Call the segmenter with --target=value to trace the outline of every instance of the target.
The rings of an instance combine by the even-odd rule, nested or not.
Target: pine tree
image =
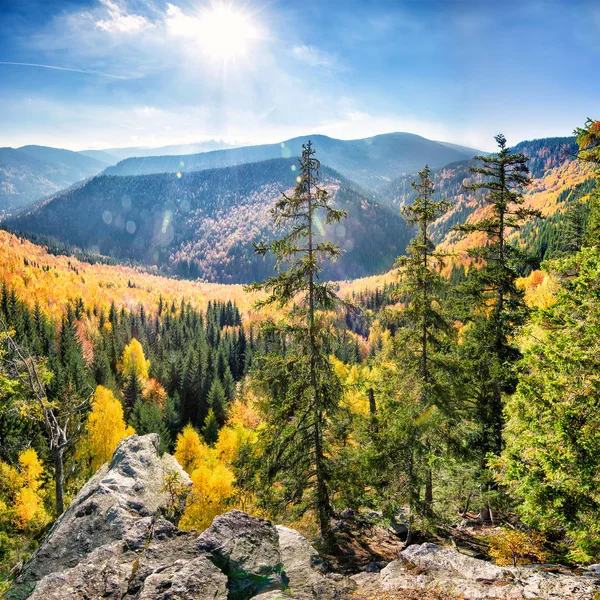
[[[138,435],[144,435],[150,433],[155,433],[159,434],[160,440],[160,453],[168,451],[171,441],[170,434],[163,417],[163,413],[159,405],[153,402],[149,402],[145,400],[137,400],[133,408],[129,421],[131,425]]]
[[[520,366],[521,377],[516,392],[506,403],[505,449],[495,465],[502,482],[518,502],[518,514],[528,525],[553,534],[567,532],[571,560],[578,563],[592,562],[600,559],[600,498],[598,494],[598,474],[600,470],[600,413],[598,409],[600,394],[598,340],[600,336],[600,302],[597,291],[600,274],[600,250],[596,247],[583,249],[580,253],[547,266],[560,275],[563,285],[557,296],[556,303],[533,315],[533,323],[524,330],[525,354]]]
[[[583,127],[576,128],[574,132],[579,147],[579,151],[577,156],[579,160],[592,165],[595,170],[596,176],[596,184],[595,189],[591,196],[590,203],[590,212],[586,235],[588,245],[592,246],[596,246],[600,244],[600,120],[592,120],[589,117]]]
[[[325,224],[338,222],[346,216],[343,211],[332,208],[327,191],[317,185],[319,164],[310,140],[303,148],[299,180],[292,196],[283,195],[272,210],[275,225],[287,230],[282,238],[255,246],[257,253],[264,256],[270,252],[275,255],[277,274],[262,283],[253,284],[249,289],[264,291],[268,295],[257,306],[277,304],[280,308],[294,306],[279,323],[268,322],[263,330],[266,334],[273,333],[287,343],[287,353],[270,352],[257,360],[256,378],[263,385],[266,397],[262,406],[266,425],[260,432],[261,457],[254,466],[258,474],[255,481],[260,489],[261,499],[269,507],[286,506],[292,503],[301,511],[312,508],[316,513],[324,544],[329,547],[334,543],[330,522],[332,509],[329,487],[330,472],[327,446],[328,420],[334,418],[342,393],[341,384],[328,357],[332,349],[330,330],[324,312],[333,308],[338,300],[332,287],[318,281],[322,261],[338,259],[340,249],[327,240],[316,241],[316,219],[319,212],[323,211]]]
[[[525,208],[522,189],[530,183],[527,157],[520,153],[511,153],[504,136],[500,134],[495,137],[499,150],[496,154],[474,157],[483,164],[470,168],[471,172],[480,176],[481,180],[465,188],[469,190],[484,190],[489,193],[483,200],[487,216],[475,222],[458,226],[457,230],[468,234],[476,232],[484,234],[486,241],[484,245],[469,249],[469,255],[482,267],[471,269],[468,279],[462,286],[468,306],[463,317],[473,323],[467,330],[461,349],[464,364],[468,367],[464,371],[468,382],[465,386],[475,407],[475,418],[477,430],[468,444],[478,454],[484,487],[491,488],[496,486],[489,478],[486,464],[489,453],[497,455],[502,451],[503,398],[514,391],[516,383],[514,366],[521,354],[513,340],[515,332],[525,321],[528,311],[523,299],[523,292],[516,287],[517,269],[529,259],[519,248],[507,242],[509,233],[516,230],[528,219],[541,216],[539,211]],[[490,512],[487,507],[481,514],[484,519],[490,519]]]
[[[453,329],[440,308],[445,282],[438,273],[445,255],[437,251],[430,237],[430,226],[451,207],[451,203],[444,200],[434,201],[435,190],[428,165],[418,173],[419,180],[411,183],[417,195],[412,205],[403,208],[402,213],[407,222],[417,226],[417,233],[408,246],[406,256],[399,258],[397,262],[402,282],[401,291],[406,300],[406,307],[403,312],[408,326],[397,333],[393,341],[393,354],[405,354],[407,349],[414,358],[408,360],[418,375],[418,392],[422,414],[435,409],[447,410],[448,396],[435,371],[440,366],[435,353],[439,352],[443,339]],[[425,483],[424,512],[430,514],[432,510],[433,496],[433,480],[431,466],[425,465],[422,469]],[[409,495],[412,502],[412,512],[416,512],[416,481],[410,481],[413,490]],[[431,452],[432,441],[425,438],[422,442],[426,456]],[[416,478],[416,471],[412,469],[412,478]],[[406,373],[405,368],[401,368],[402,375]],[[415,450],[419,446],[415,440]]]
[[[209,412],[212,411],[217,423],[220,428],[225,424],[226,416],[226,398],[222,383],[217,379],[215,379],[212,384],[208,397],[208,406],[210,407]]]
[[[214,445],[218,439],[219,431],[219,425],[216,418],[215,414],[212,408],[211,408],[208,413],[205,423],[202,429],[202,435],[206,443],[211,446],[215,446]]]

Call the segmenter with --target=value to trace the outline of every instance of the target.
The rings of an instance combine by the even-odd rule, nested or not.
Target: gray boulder
[[[286,528],[277,528],[268,521],[252,517],[240,511],[232,511],[216,518],[204,533],[184,532],[162,517],[169,500],[161,490],[165,476],[175,471],[183,482],[190,484],[189,478],[172,457],[158,453],[158,435],[132,436],[120,442],[110,463],[102,467],[87,483],[25,566],[19,578],[5,596],[12,600],[149,600],[232,600],[256,598],[295,598],[299,600],[333,600],[341,597],[345,578],[326,574],[314,549],[300,534]]]
[[[233,510],[215,518],[211,526],[198,537],[195,547],[197,551],[209,555],[212,561],[229,579],[230,599],[235,600],[245,600],[254,596],[260,591],[285,588],[281,578],[282,564],[277,531],[274,525],[268,521],[250,516],[240,510]]]
[[[348,593],[356,588],[353,582],[348,578],[327,572],[325,564],[320,558],[317,552],[303,536],[293,529],[278,525],[277,530],[283,568],[282,578],[285,584],[294,591],[295,597],[301,600],[316,600],[322,598],[333,600],[344,597]]]
[[[95,549],[120,539],[130,548],[142,548],[147,541],[153,520],[167,504],[168,498],[161,490],[166,475],[176,471],[182,481],[191,485],[189,477],[172,456],[165,454],[161,457],[158,452],[159,438],[156,433],[143,436],[134,435],[121,441],[115,451],[110,463],[101,467],[82,489],[72,503],[56,522],[43,542],[25,566],[18,579],[19,583],[36,581],[47,575],[76,565]]]
[[[488,562],[467,556],[453,549],[440,547],[434,544],[428,543],[409,547],[401,553],[399,560],[393,562],[383,569],[377,581],[372,577],[355,580],[366,588],[386,590],[406,589],[429,590],[439,590],[469,600],[523,600],[527,599],[548,600],[590,600],[595,593],[600,593],[599,580],[591,574],[582,576],[553,573],[541,569],[527,568],[498,567]]]

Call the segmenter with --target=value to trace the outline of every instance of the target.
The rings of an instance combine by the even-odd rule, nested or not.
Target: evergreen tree
[[[595,170],[596,176],[596,185],[594,190],[591,195],[589,220],[587,225],[586,240],[588,245],[595,246],[599,245],[600,241],[600,120],[593,120],[588,118],[583,127],[576,128],[574,132],[579,148],[578,159],[592,165]]]
[[[451,332],[452,327],[440,309],[445,282],[439,274],[444,255],[437,251],[430,237],[430,226],[452,206],[445,200],[434,201],[435,188],[431,179],[429,166],[419,172],[419,180],[411,183],[417,195],[412,205],[403,208],[402,214],[409,223],[417,226],[417,233],[407,248],[407,255],[398,259],[402,283],[401,292],[406,299],[406,307],[403,312],[407,325],[394,336],[392,355],[411,353],[407,360],[401,359],[405,366],[399,371],[405,376],[407,365],[417,373],[418,391],[421,415],[433,410],[448,411],[448,391],[437,376],[436,370],[440,367],[439,351],[444,338]],[[425,486],[423,509],[427,514],[431,514],[433,499],[433,482],[432,469],[427,463],[421,468]],[[421,444],[425,455],[431,454],[434,440],[426,438],[422,440],[414,440],[415,451]],[[409,495],[412,512],[417,511],[416,494],[417,481],[409,481],[412,491]],[[412,468],[411,479],[415,479],[417,472]]]
[[[211,408],[208,413],[205,423],[202,429],[202,435],[206,443],[211,446],[214,446],[218,439],[219,425],[213,409]]]
[[[525,208],[522,189],[530,183],[527,157],[520,153],[511,153],[502,134],[495,137],[499,150],[496,154],[474,157],[483,164],[470,168],[471,172],[480,176],[480,180],[465,188],[473,191],[484,190],[488,192],[483,201],[487,215],[478,221],[456,227],[460,232],[485,234],[485,245],[470,249],[469,254],[482,268],[472,269],[462,288],[466,292],[467,308],[461,317],[472,322],[466,331],[461,349],[463,363],[468,367],[463,371],[468,381],[465,387],[475,407],[475,420],[477,429],[468,444],[479,457],[484,489],[496,487],[487,474],[486,462],[489,454],[498,455],[502,449],[503,398],[514,391],[516,383],[514,365],[521,355],[514,341],[515,330],[524,323],[528,312],[523,299],[523,292],[516,287],[517,269],[529,259],[518,247],[508,242],[508,234],[518,229],[528,218],[541,217],[540,211]],[[490,519],[490,513],[488,509],[481,512],[482,519]]]
[[[327,442],[329,419],[334,419],[343,389],[329,359],[332,348],[331,334],[324,311],[334,307],[338,299],[330,285],[319,282],[320,264],[326,260],[335,260],[340,254],[339,248],[327,240],[316,241],[316,219],[319,211],[323,211],[325,224],[338,222],[345,216],[344,212],[331,207],[328,192],[317,186],[319,164],[310,140],[303,148],[299,180],[291,197],[284,194],[272,210],[275,226],[287,229],[284,236],[267,244],[263,242],[255,246],[257,253],[264,256],[271,252],[276,256],[277,274],[262,283],[256,283],[249,288],[267,292],[267,296],[258,306],[276,304],[283,308],[295,305],[279,323],[268,322],[263,330],[287,341],[287,353],[268,352],[257,361],[256,376],[267,394],[262,407],[266,426],[260,430],[261,455],[254,467],[261,500],[270,507],[294,505],[301,511],[312,508],[316,513],[321,533],[326,546],[334,544],[330,521],[332,510],[329,486],[330,475]]]
[[[136,373],[133,371],[126,381],[125,387],[123,391],[123,402],[126,415],[129,415],[138,401],[141,400],[142,388],[140,379]]]
[[[600,394],[598,340],[600,336],[600,302],[598,294],[598,283],[600,276],[600,249],[586,247],[578,254],[547,266],[561,277],[563,284],[556,303],[534,315],[532,324],[524,330],[525,355],[520,366],[521,377],[516,392],[507,402],[505,409],[506,425],[504,433],[506,446],[501,457],[495,464],[502,482],[519,502],[518,508],[521,518],[529,525],[555,535],[566,531],[570,548],[570,559],[578,563],[600,560],[600,502],[598,480],[600,469],[600,413],[598,409]]]
[[[150,433],[155,433],[159,434],[160,440],[160,453],[168,451],[171,443],[170,433],[164,420],[160,406],[153,402],[148,402],[142,399],[136,401],[129,420],[130,424],[138,435],[144,435]]]
[[[215,379],[211,387],[208,397],[209,413],[212,411],[219,427],[221,427],[225,424],[226,418],[226,399],[225,392],[221,383],[218,379]]]

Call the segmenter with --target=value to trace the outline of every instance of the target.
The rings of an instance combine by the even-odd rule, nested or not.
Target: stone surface
[[[230,596],[235,600],[250,598],[262,590],[273,589],[285,589],[281,577],[282,564],[277,531],[274,525],[268,521],[250,516],[240,510],[233,510],[215,518],[211,526],[198,537],[195,548],[199,552],[208,554],[215,565],[229,577]]]
[[[277,530],[283,568],[282,576],[285,583],[294,593],[299,600],[314,600],[322,598],[333,600],[341,598],[350,591],[355,589],[355,584],[348,578],[327,573],[325,565],[316,551],[304,537],[295,530],[282,526],[277,526]]]
[[[153,435],[129,437],[120,443],[110,463],[102,467],[83,488],[65,513],[56,523],[6,596],[12,600],[164,600],[231,600],[293,598],[300,600],[336,600],[348,586],[344,577],[324,574],[324,567],[313,547],[297,532],[284,528],[280,530],[271,523],[235,510],[218,517],[204,533],[184,532],[161,517],[167,499],[161,491],[165,475],[176,470],[182,480],[189,483],[189,479],[172,457],[158,454],[158,437]]]
[[[172,456],[166,454],[161,457],[158,452],[159,437],[155,433],[144,436],[132,436],[122,440],[116,450],[110,463],[101,467],[82,489],[72,503],[54,525],[44,541],[25,566],[18,579],[20,583],[40,580],[44,575],[75,566],[87,555],[97,548],[117,540],[123,540],[128,547],[141,548],[146,543],[153,518],[167,502],[167,496],[160,492],[165,475],[173,471],[179,473],[181,480],[191,484],[189,478]]]
[[[363,578],[359,583],[366,589],[395,590],[399,589],[440,590],[468,600],[523,600],[527,599],[550,600],[590,600],[595,592],[600,593],[599,580],[591,574],[583,576],[559,574],[533,568],[498,567],[490,563],[467,556],[455,550],[427,543],[409,547],[401,553],[399,560],[394,561],[382,570],[376,583],[373,578]]]

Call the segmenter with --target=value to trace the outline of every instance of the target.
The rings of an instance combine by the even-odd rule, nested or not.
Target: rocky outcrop
[[[110,463],[102,467],[87,483],[67,510],[56,523],[6,595],[9,599],[52,600],[246,600],[253,598],[293,597],[299,600],[335,600],[355,585],[347,578],[325,573],[317,554],[308,541],[296,532],[235,510],[218,517],[202,535],[182,531],[162,517],[167,511],[169,499],[162,490],[165,477],[175,471],[184,483],[190,483],[188,476],[171,456],[158,454],[158,435],[145,436],[131,436],[119,444]]]
[[[371,591],[408,590],[429,590],[442,591],[448,595],[466,600],[524,600],[528,599],[547,600],[591,600],[595,594],[600,594],[599,580],[594,572],[579,576],[551,572],[538,568],[514,567],[499,567],[485,561],[470,557],[450,548],[442,548],[432,543],[411,546],[402,552],[398,560],[392,562],[377,575],[362,573],[352,578],[360,587]]]
[[[5,596],[11,600],[234,600],[340,600],[351,597],[357,591],[370,598],[401,590],[432,590],[468,600],[525,600],[590,600],[600,589],[596,573],[592,570],[584,577],[527,568],[502,568],[432,544],[410,546],[378,573],[379,563],[352,577],[328,572],[326,566],[310,543],[296,531],[234,510],[216,518],[203,534],[182,531],[162,516],[169,513],[169,499],[162,490],[165,477],[175,471],[182,482],[189,484],[189,478],[173,458],[158,453],[158,436],[153,435],[128,437],[119,444],[110,463],[102,467],[84,487],[25,566],[18,579]]]

